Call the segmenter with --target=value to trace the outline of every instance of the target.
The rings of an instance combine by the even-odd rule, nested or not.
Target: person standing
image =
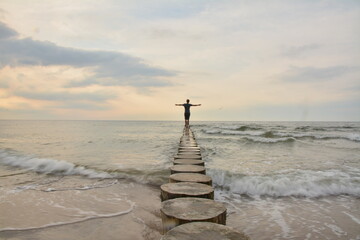
[[[184,111],[185,122],[185,126],[188,127],[189,127],[190,111],[190,107],[193,106],[201,106],[201,104],[190,104],[190,100],[188,99],[187,98],[186,103],[182,104],[175,104],[175,106],[184,106],[185,112]]]

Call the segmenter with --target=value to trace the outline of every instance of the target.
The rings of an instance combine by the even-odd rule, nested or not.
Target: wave
[[[207,134],[221,134],[222,132],[222,130],[218,129],[212,129],[208,130],[202,129],[202,133],[203,132]]]
[[[255,127],[249,126],[243,125],[245,126],[238,127],[234,130],[241,131],[245,131],[254,130],[257,131],[255,130],[260,130],[264,129],[260,127]]]
[[[265,133],[262,131],[242,131],[230,130],[214,129],[210,129],[208,130],[203,130],[204,133],[208,134],[212,134],[229,135],[242,135],[247,136],[245,135],[255,136],[259,136]]]
[[[57,175],[63,176],[70,175],[79,175],[90,178],[107,179],[115,178],[118,179],[126,179],[143,184],[160,185],[166,182],[166,177],[168,174],[168,169],[163,166],[157,166],[157,168],[138,169],[130,168],[111,169],[101,170],[94,169],[84,166],[77,165],[66,161],[46,158],[39,158],[32,156],[24,156],[10,149],[0,149],[0,163],[8,166],[17,167],[39,173]]]
[[[207,172],[213,179],[215,187],[238,194],[242,194],[256,197],[260,196],[283,197],[293,196],[298,197],[311,197],[309,198],[337,195],[350,195],[358,197],[360,196],[360,173],[358,172],[346,173],[339,170],[316,171],[306,170],[296,170],[269,175],[262,176],[256,175],[252,176],[250,175],[234,174],[226,171],[211,169]]]
[[[92,169],[89,169],[83,166],[79,166],[62,160],[49,159],[45,158],[39,158],[31,156],[23,156],[15,153],[9,149],[5,150],[0,149],[0,163],[10,166],[22,168],[40,173],[50,174],[67,175],[80,175],[85,176],[91,178],[113,178],[113,176],[108,173],[104,172],[96,171]]]
[[[252,142],[263,143],[288,143],[296,141],[296,139],[292,137],[275,138],[257,137],[244,137],[244,139],[245,139]]]
[[[344,134],[340,135],[322,135],[307,133],[277,133],[274,135],[284,137],[292,137],[297,139],[308,138],[315,140],[345,140],[357,142],[360,142],[360,134],[354,133],[349,133],[345,135]]]
[[[231,135],[238,135],[242,137],[242,139],[252,142],[263,143],[276,143],[289,142],[293,142],[297,140],[293,137],[289,136],[290,137],[285,137],[277,136],[271,131],[264,132],[262,131],[241,131],[241,132],[226,130],[205,130],[204,132],[208,134],[212,134]]]
[[[297,139],[302,139],[307,138],[315,140],[344,140],[356,142],[360,142],[360,134],[356,133],[341,133],[337,134],[331,133],[318,134],[314,133],[285,132],[275,131],[244,131],[229,130],[215,129],[209,129],[207,130],[203,129],[202,131],[207,134],[230,135],[236,135],[240,136],[245,139],[254,142],[272,143],[279,142],[289,142],[293,141]]]
[[[360,127],[354,126],[345,125],[343,126],[328,126],[324,127],[312,126],[303,126],[297,127],[296,126],[295,131],[330,131],[328,130],[335,131],[339,131],[348,130],[357,129]]]
[[[244,131],[253,131],[264,130],[264,127],[256,125],[226,125],[217,126],[217,127],[224,130]]]
[[[158,186],[168,181],[169,169],[166,167],[161,166],[161,169],[156,169],[158,168],[152,169],[133,169],[129,168],[125,169],[115,169],[117,170],[111,169],[107,170],[110,174],[117,178],[129,179],[138,183],[151,185]]]
[[[321,127],[303,126],[300,126],[302,127],[297,127],[296,126],[295,131],[326,131],[329,129]]]

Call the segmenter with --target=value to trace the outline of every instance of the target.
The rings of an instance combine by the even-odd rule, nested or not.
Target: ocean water
[[[160,207],[159,186],[167,181],[172,158],[176,153],[184,122],[130,121],[0,121],[0,239],[63,239],[71,236],[76,239],[118,239],[119,234],[125,239],[159,239],[161,226],[158,211]],[[216,199],[225,203],[228,209],[228,225],[246,233],[253,239],[360,239],[360,122],[193,122],[191,127],[201,148],[208,175],[213,178]]]

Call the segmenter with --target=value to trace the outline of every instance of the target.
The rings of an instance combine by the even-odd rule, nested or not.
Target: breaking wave
[[[235,129],[235,130],[239,131],[243,131],[256,130],[262,130],[262,128],[260,127],[244,126],[242,126]]]
[[[233,193],[254,196],[289,197],[287,196],[312,197],[319,197],[335,195],[350,195],[358,197],[360,196],[360,172],[345,173],[339,170],[316,171],[308,170],[296,170],[270,175],[261,176],[257,175],[252,176],[250,175],[234,174],[226,171],[210,169],[207,173],[213,178],[213,182],[216,187]]]
[[[24,156],[17,154],[10,150],[4,150],[0,149],[0,163],[10,166],[22,168],[40,173],[50,174],[69,175],[82,175],[91,178],[110,178],[114,177],[105,172],[101,172],[90,169],[83,166],[78,166],[72,163],[60,160],[32,157],[34,156]]]
[[[291,142],[297,139],[302,139],[306,138],[314,140],[346,140],[356,142],[360,142],[360,133],[340,133],[336,134],[332,133],[322,133],[322,134],[310,132],[291,132],[268,130],[270,131],[250,130],[245,130],[248,128],[244,128],[240,131],[236,130],[223,129],[217,128],[215,129],[203,129],[202,131],[207,134],[224,135],[236,135],[246,140],[254,142],[270,143],[283,142]]]
[[[250,137],[244,137],[244,139],[245,139],[252,142],[265,143],[273,143],[288,142],[288,143],[296,141],[296,139],[292,137],[275,138],[257,137],[252,137],[248,136]]]
[[[46,158],[39,158],[32,156],[25,156],[17,153],[9,149],[0,149],[0,164],[21,168],[39,173],[58,175],[79,175],[90,178],[98,178],[102,179],[109,178],[117,178],[126,179],[145,184],[159,185],[165,182],[168,171],[165,167],[161,167],[161,170],[157,169],[148,169],[144,170],[140,169],[117,169],[97,170],[71,163],[66,161]]]
[[[291,137],[299,139],[305,138],[309,138],[315,140],[332,140],[330,139],[337,140],[345,140],[357,142],[360,142],[360,134],[353,133],[349,133],[345,135],[322,135],[307,133],[277,133],[274,135],[284,137]]]
[[[358,129],[359,128],[355,126],[351,126],[346,125],[342,126],[334,126],[322,127],[308,126],[304,126],[296,127],[295,130],[298,131],[324,131],[333,130],[337,131],[346,130]]]

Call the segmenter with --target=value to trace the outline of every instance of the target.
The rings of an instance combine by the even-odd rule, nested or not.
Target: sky
[[[203,105],[199,107],[192,107],[191,119],[201,121],[360,121],[360,0],[152,0],[32,0],[0,0],[0,119],[75,120],[182,120],[184,108],[175,106],[190,98],[190,103]]]

